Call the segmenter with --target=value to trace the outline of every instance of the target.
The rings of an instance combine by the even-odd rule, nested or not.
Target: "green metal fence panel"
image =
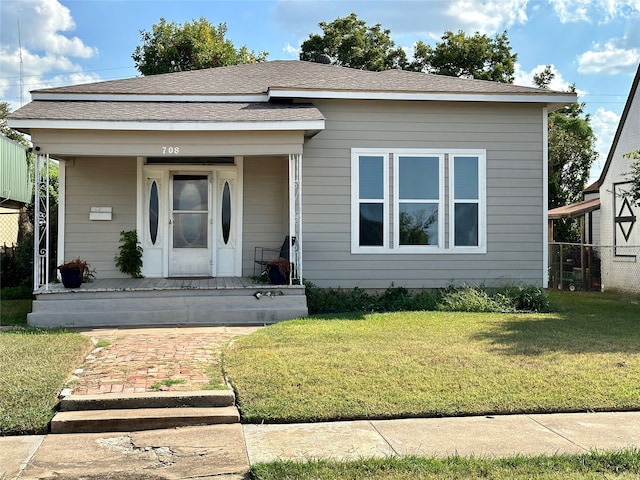
[[[4,136],[0,135],[0,201],[6,204],[13,203],[31,203],[33,185],[29,177],[27,158],[27,149],[22,145]]]

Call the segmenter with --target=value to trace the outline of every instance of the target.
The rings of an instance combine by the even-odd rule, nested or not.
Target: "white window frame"
[[[487,252],[486,168],[486,149],[475,149],[427,148],[423,149],[407,148],[351,148],[351,254],[483,254]],[[436,156],[440,158],[439,175],[438,225],[438,245],[399,245],[399,156]],[[380,201],[378,199],[361,199],[359,195],[359,160],[360,156],[383,156],[384,181],[383,186],[383,246],[359,246],[360,202]],[[454,158],[472,156],[478,158],[478,186],[479,198],[472,203],[478,203],[478,246],[455,246],[455,204],[471,199],[454,199]],[[393,221],[393,241],[390,243],[390,229]],[[390,194],[390,185],[393,185],[393,201]],[[389,162],[392,155],[394,162]],[[392,200],[392,211],[389,207]]]
[[[449,151],[449,163],[448,167],[449,175],[449,250],[456,253],[486,253],[486,150],[456,150],[454,151]],[[471,203],[478,204],[478,246],[455,246],[455,205],[458,203]],[[478,158],[478,199],[455,199],[455,174],[454,163],[456,157],[474,157]]]
[[[429,252],[434,253],[445,248],[445,187],[445,174],[444,170],[445,160],[445,155],[442,150],[428,149],[393,149],[393,176],[394,208],[393,213],[394,235],[394,253],[425,253]],[[439,161],[438,164],[438,190],[439,196],[437,201],[430,200],[426,201],[411,200],[411,203],[418,203],[437,204],[438,208],[438,241],[436,245],[400,245],[399,212],[401,200],[399,194],[400,190],[399,179],[399,157],[437,157]]]
[[[389,251],[389,222],[387,221],[389,216],[389,184],[388,180],[389,166],[389,154],[388,150],[373,149],[352,149],[351,164],[351,170],[352,176],[351,180],[352,190],[351,208],[352,230],[352,239],[351,251],[354,253],[381,253]],[[372,156],[383,157],[383,197],[382,202],[378,199],[368,199],[360,198],[359,171],[359,160],[361,156]],[[383,246],[359,246],[360,230],[360,203],[382,203],[383,209]]]

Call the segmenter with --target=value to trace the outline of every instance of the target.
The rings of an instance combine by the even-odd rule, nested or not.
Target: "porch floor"
[[[34,293],[39,294],[50,294],[84,292],[108,292],[162,290],[189,290],[193,289],[214,290],[237,289],[268,289],[272,288],[285,289],[292,289],[305,288],[298,285],[281,285],[275,286],[256,282],[252,278],[242,277],[180,277],[178,278],[97,278],[90,282],[84,283],[78,288],[67,289],[60,283],[49,283],[47,290],[43,287]]]
[[[256,283],[251,278],[237,277],[217,277],[213,278],[133,278],[96,279],[77,288],[65,289],[62,284],[54,283],[35,292],[36,298],[33,304],[33,312],[28,315],[28,323],[33,326],[50,327],[160,326],[177,325],[262,325],[307,315],[305,288],[300,285],[272,285]]]

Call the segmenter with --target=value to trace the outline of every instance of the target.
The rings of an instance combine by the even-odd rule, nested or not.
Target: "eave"
[[[14,119],[9,121],[9,127],[27,133],[37,129],[86,130],[142,131],[207,131],[211,132],[222,131],[297,131],[304,130],[308,135],[312,135],[325,128],[325,120],[299,121],[285,121],[247,122],[190,122],[110,121],[72,120],[62,120]]]

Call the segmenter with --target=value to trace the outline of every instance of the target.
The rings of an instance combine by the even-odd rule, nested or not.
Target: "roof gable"
[[[639,63],[629,94],[619,123],[615,134],[604,166],[601,174],[597,182],[602,186],[605,179],[613,159],[615,153],[628,116],[634,99],[638,91],[638,86],[640,83],[640,65]]]

